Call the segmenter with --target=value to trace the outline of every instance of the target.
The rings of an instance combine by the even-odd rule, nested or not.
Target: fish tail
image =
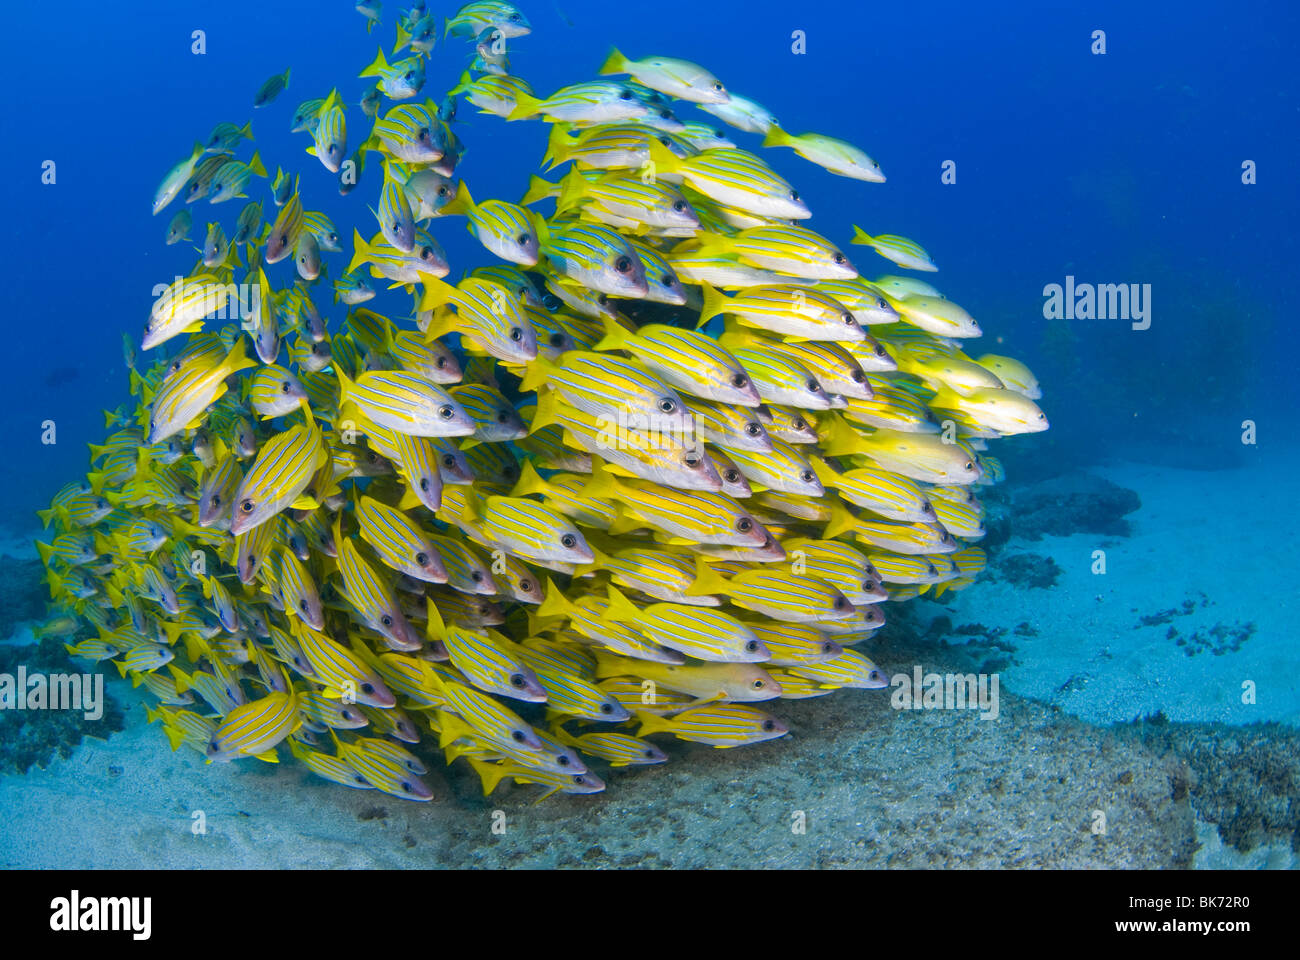
[[[540,394],[540,388],[550,381],[560,371],[560,367],[542,356],[538,356],[528,364],[519,389],[523,391],[536,391]]]
[[[610,54],[604,63],[598,71],[599,75],[607,75],[624,73],[628,72],[628,61],[617,48],[612,48]]]
[[[837,502],[831,508],[831,518],[823,530],[823,539],[833,540],[855,528],[860,521],[844,506]]]
[[[508,495],[515,498],[533,494],[545,496],[550,494],[550,487],[538,474],[531,460],[524,460],[520,472],[520,477]]]
[[[530,177],[528,190],[520,201],[521,205],[529,205],[543,199],[556,196],[556,185],[536,175]]]
[[[558,423],[558,396],[552,391],[542,391],[538,396],[536,408],[529,426],[529,434],[534,433],[544,428]]]
[[[490,795],[496,788],[506,773],[501,765],[470,757],[469,762],[472,767],[479,775],[481,779],[485,796]]]
[[[387,70],[388,64],[382,50],[382,47],[377,49],[377,55],[375,59],[372,63],[362,70],[358,77],[364,77],[382,76],[382,71]]]
[[[396,42],[391,53],[395,54],[399,52],[409,41],[411,34],[404,29],[400,22],[396,25]],[[373,21],[367,20],[367,32],[369,33],[373,25]]]
[[[640,617],[640,613],[636,606],[629,601],[626,596],[613,585],[609,583],[607,590],[610,603],[601,618],[613,621],[637,621]]]
[[[515,97],[515,105],[506,117],[508,121],[527,119],[538,114],[544,101],[523,92],[518,92]]]
[[[697,329],[702,327],[712,318],[726,312],[728,308],[728,299],[723,293],[706,282],[701,284],[703,304]]]
[[[260,157],[260,153],[256,151],[248,164],[250,171],[257,176],[265,178],[268,174],[266,169]]]
[[[874,245],[875,239],[856,225],[853,225],[854,235],[851,244],[862,245]]]
[[[652,713],[634,710],[632,713],[641,725],[637,733],[638,738],[650,733],[673,732],[674,728],[673,722],[669,719]]]
[[[553,617],[557,616],[568,618],[579,610],[569,601],[555,584],[548,576],[546,584],[545,599],[536,612],[539,618]]]
[[[773,124],[767,132],[761,144],[762,147],[792,146],[793,138],[776,124]]]
[[[368,261],[372,251],[368,244],[355,227],[354,230],[354,255],[348,267],[346,272],[350,273]]]
[[[697,556],[696,561],[696,575],[694,580],[687,588],[685,592],[686,596],[704,596],[714,594],[726,594],[730,588],[729,582],[708,565],[703,557]]]
[[[467,68],[461,74],[455,87],[448,91],[448,96],[457,96],[469,89],[473,82],[470,72]]]
[[[581,487],[581,494],[584,498],[606,501],[618,498],[621,492],[621,485],[615,476],[610,472],[601,468],[598,458],[593,453],[592,458],[592,471],[591,478]]]
[[[49,567],[50,559],[54,552],[53,546],[37,540],[35,544],[43,565]]]
[[[568,135],[570,128],[567,124],[555,123],[552,128],[548,138],[547,148],[543,158],[543,162],[549,170],[567,161],[569,157],[569,147],[572,141]]]

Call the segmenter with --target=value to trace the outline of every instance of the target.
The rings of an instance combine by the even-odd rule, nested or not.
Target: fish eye
[[[684,465],[691,469],[696,469],[701,465],[702,461],[693,455],[689,454],[683,458]]]
[[[753,521],[747,517],[740,517],[736,523],[736,527],[739,532],[746,533],[750,532],[753,528]]]
[[[807,422],[801,417],[796,417],[790,422],[793,429],[801,431],[807,428]]]
[[[672,205],[672,209],[678,213],[684,213],[687,209],[687,203],[683,200],[677,200]]]
[[[715,82],[713,86],[714,86],[714,90],[719,92],[723,92],[725,88],[721,82]]]
[[[967,461],[964,466],[964,470],[970,471],[974,469],[974,465],[972,461]]]
[[[510,331],[510,339],[514,342],[521,342],[523,338],[523,330],[519,327],[512,327]]]
[[[810,483],[816,478],[812,471],[808,470],[805,470],[800,473],[800,480],[805,483]]]
[[[517,241],[519,245],[528,245],[531,241],[531,235],[527,233],[523,233],[518,236]]]
[[[454,467],[456,463],[456,459],[452,454],[447,454],[442,457],[443,466],[450,468]]]
[[[299,609],[304,613],[306,613],[308,609],[308,604],[306,598],[300,598],[298,605]]]
[[[428,140],[430,133],[427,128],[421,128],[418,132],[417,140],[424,141]]]
[[[744,431],[748,436],[755,437],[760,434],[761,428],[758,423],[751,421],[745,424]]]
[[[561,537],[561,544],[565,547],[570,549],[576,547],[577,540],[575,536],[571,534],[566,534]]]
[[[626,273],[630,272],[632,265],[630,259],[623,255],[616,260],[614,266],[617,272],[622,273]]]
[[[482,572],[478,570],[473,570],[470,575],[472,580],[477,583],[482,582],[483,578]]]
[[[833,607],[836,610],[843,610],[846,604],[846,600],[842,597],[839,597],[834,600]]]
[[[619,93],[619,99],[626,100],[630,100],[634,98],[634,94],[631,90],[624,88]]]
[[[281,386],[282,392],[287,394],[290,388],[290,384],[288,380],[283,380]]]
[[[526,685],[524,677],[520,674],[517,673],[510,676],[509,681],[511,686],[517,689],[521,689]]]
[[[385,627],[391,627],[393,622],[393,618],[389,615],[386,614],[381,617],[381,624]]]
[[[244,513],[251,513],[254,509],[254,502],[250,499],[246,499],[241,502],[240,507]]]
[[[845,313],[842,317],[844,324],[850,326],[855,326],[857,323],[856,318],[850,313]]]
[[[775,730],[775,722],[769,719],[763,722],[762,726],[763,732],[771,732]]]
[[[286,233],[280,235],[279,242],[280,246],[287,246],[289,242],[289,235]]]
[[[757,690],[761,690],[765,685],[763,679],[754,679],[751,684],[752,689]],[[748,644],[747,647],[748,650]]]
[[[800,199],[798,191],[792,190],[789,194],[789,199],[796,202]]]
[[[749,379],[744,374],[736,374],[731,377],[731,384],[737,388],[743,388],[749,385]]]
[[[662,398],[658,404],[658,409],[663,413],[669,414],[675,412],[677,408],[676,402],[671,398]]]
[[[452,419],[454,412],[451,406],[447,405],[443,405],[438,408],[438,414],[442,419],[447,420]]]
[[[448,196],[450,192],[447,186],[443,185],[438,188],[437,195],[441,197]]]
[[[738,471],[733,469],[728,469],[724,474],[724,479],[730,483],[738,483],[740,479],[740,475]]]
[[[759,648],[758,641],[752,639],[747,641],[744,648],[748,652],[757,652]],[[755,683],[761,686],[762,682],[761,680],[759,681],[755,681]]]
[[[434,253],[431,247],[426,246],[421,248],[420,255],[421,259],[426,261],[434,259]]]
[[[415,75],[413,71],[408,71],[403,75],[403,79],[407,81],[412,81]]]
[[[497,414],[497,423],[506,423],[509,419],[509,410],[503,409]]]
[[[419,481],[419,485],[422,492],[428,492],[429,486],[429,482],[427,477],[422,477]]]
[[[559,347],[565,342],[562,334],[558,332],[550,334],[549,342],[552,346]]]
[[[840,252],[837,251],[833,256],[832,260],[835,264],[840,265],[844,264],[847,258]]]
[[[417,565],[422,567],[428,564],[429,560],[428,554],[424,552],[417,553],[415,558]]]
[[[809,391],[815,393],[819,392],[821,388],[819,383],[815,380],[808,380],[807,387]]]
[[[524,742],[526,738],[522,731],[518,730],[511,731],[511,736],[513,740],[520,743]]]

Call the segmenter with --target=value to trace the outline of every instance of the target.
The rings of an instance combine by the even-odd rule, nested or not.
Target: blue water
[[[919,239],[941,265],[942,288],[1006,341],[994,347],[1029,361],[1045,384],[1055,443],[1097,455],[1164,442],[1173,423],[1206,466],[1239,458],[1238,423],[1253,417],[1270,443],[1294,442],[1294,350],[1297,189],[1287,170],[1300,149],[1300,79],[1292,60],[1298,8],[1286,2],[1164,4],[1092,3],[1086,12],[1036,4],[872,4],[870,14],[817,0],[802,4],[660,2],[647,6],[565,0],[524,4],[535,32],[511,45],[512,68],[543,92],[594,73],[612,42],[632,56],[660,51],[701,61],[734,89],[765,103],[790,129],[827,132],[860,144],[883,165],[888,183],[864,184],[824,174],[785,150],[763,154],[805,194],[821,233],[847,240],[851,223]],[[102,410],[124,399],[121,332],[138,333],[155,284],[189,268],[196,258],[186,246],[164,247],[160,237],[178,205],[151,219],[148,204],[161,175],[218,121],[253,119],[257,146],[272,173],[278,163],[303,170],[303,194],[345,229],[368,220],[369,188],[341,200],[327,171],[303,152],[307,138],[287,133],[292,107],[335,86],[354,104],[366,84],[354,76],[376,49],[349,3],[143,2],[123,8],[94,2],[7,9],[3,54],[11,83],[3,108],[9,145],[1,157],[9,228],[3,237],[8,335],[0,432],[11,446],[0,471],[12,524],[83,468],[85,444],[103,435]],[[478,197],[520,195],[542,151],[542,124],[506,124],[464,108],[459,132],[471,149],[460,170]],[[1077,321],[1065,346],[1046,341],[1042,289],[1069,274],[1081,281],[1152,283],[1153,328],[1135,333],[1122,321]],[[447,90],[466,62],[464,43],[438,47],[426,92]],[[454,224],[436,231],[457,269],[483,263],[486,255]],[[290,66],[291,87],[274,105],[253,114],[250,100],[263,79]],[[240,206],[199,203],[192,235],[200,241],[208,215],[232,220]],[[891,269],[867,251],[857,252],[868,276]],[[40,423],[57,423],[57,445],[40,445]],[[1106,30],[1107,54],[1089,52],[1094,29]],[[1258,184],[1240,183],[1242,161],[1257,163]],[[206,31],[207,54],[189,52],[195,29]],[[956,162],[957,184],[940,183],[940,164]],[[40,183],[44,160],[57,163],[57,184]],[[806,55],[791,53],[793,30],[806,31]],[[392,3],[381,35],[391,43]]]

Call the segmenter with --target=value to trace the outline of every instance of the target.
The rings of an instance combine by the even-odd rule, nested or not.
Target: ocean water
[[[862,649],[891,676],[950,671],[997,675],[1003,700],[995,723],[959,711],[897,710],[889,691],[854,691],[778,706],[792,736],[727,752],[661,738],[670,763],[609,778],[606,793],[529,803],[536,788],[517,787],[485,801],[464,764],[430,775],[437,802],[425,806],[324,784],[293,763],[207,765],[145,724],[142,693],[107,670],[109,694],[122,705],[111,730],[6,716],[23,750],[0,768],[0,864],[7,865],[546,865],[929,865],[1288,866],[1299,829],[1293,773],[1300,694],[1294,638],[1297,440],[1294,313],[1300,88],[1292,57],[1299,13],[1290,3],[1089,4],[1074,10],[1027,3],[892,5],[661,2],[648,7],[565,0],[522,4],[533,33],[510,42],[510,64],[540,95],[593,76],[613,45],[632,58],[656,53],[694,60],[773,111],[789,132],[827,132],[866,149],[889,177],[882,185],[834,177],[785,150],[759,150],[756,136],[734,134],[800,190],[819,233],[846,244],[853,226],[917,239],[941,268],[924,276],[981,321],[978,349],[1023,359],[1040,380],[1051,431],[992,442],[1009,475],[989,496],[989,573],[963,594],[887,605],[891,623]],[[60,4],[58,17],[31,3],[8,12],[2,53],[14,79],[4,109],[8,342],[0,432],[11,446],[0,464],[10,617],[3,670],[36,661],[30,628],[45,590],[32,566],[37,509],[87,469],[86,445],[104,438],[104,411],[128,400],[121,335],[138,336],[156,285],[192,268],[207,219],[219,213],[229,233],[240,204],[194,206],[193,244],[162,245],[176,202],[152,218],[147,207],[161,176],[219,121],[251,121],[265,165],[301,172],[306,207],[326,211],[344,236],[373,233],[376,169],[346,198],[288,125],[294,106],[335,86],[348,103],[349,141],[362,137],[359,69],[392,43],[395,3],[371,36],[350,3],[201,3]],[[521,197],[546,145],[544,123],[505,123],[462,104],[454,129],[469,148],[458,171],[479,199]],[[1146,316],[1050,317],[1052,286],[1136,285]],[[469,44],[450,38],[432,52],[425,92],[439,100],[468,64]],[[456,277],[493,259],[457,221],[434,224]],[[260,83],[289,66],[290,87],[268,108],[250,109]],[[999,759],[1034,745],[1052,728],[1034,778]],[[38,840],[36,822],[76,824],[80,839],[54,849]],[[866,277],[902,272],[863,247],[845,247]],[[128,843],[115,844],[111,813],[127,802],[140,812]],[[1053,809],[1085,827],[1071,846],[1047,828]],[[488,817],[501,804],[528,830],[491,835]],[[209,836],[190,831],[195,809],[211,817]],[[344,310],[316,300],[335,331]],[[791,810],[807,814],[807,832],[791,832]],[[271,210],[264,180],[249,190]],[[318,814],[303,826],[302,801]]]

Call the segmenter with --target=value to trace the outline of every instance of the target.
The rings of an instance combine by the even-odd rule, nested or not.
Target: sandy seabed
[[[1050,557],[1059,570],[1051,587],[1025,587],[994,575],[946,604],[909,601],[908,619],[921,629],[887,629],[862,649],[889,673],[969,671],[992,665],[999,673],[1001,701],[996,721],[971,710],[895,710],[888,691],[839,691],[826,698],[772,705],[793,731],[778,741],[723,752],[658,737],[672,757],[665,766],[609,771],[607,793],[532,802],[540,787],[504,785],[489,799],[463,761],[446,769],[435,754],[427,780],[437,799],[423,805],[319,781],[296,762],[209,765],[187,748],[173,754],[128,684],[113,678],[108,691],[126,707],[126,729],[22,775],[0,775],[0,866],[11,867],[1122,867],[1295,866],[1300,675],[1289,623],[1297,593],[1277,588],[1277,545],[1295,540],[1296,515],[1208,509],[1274,483],[1260,466],[1204,473],[1125,464],[1095,471],[1142,498],[1128,536],[1011,537],[999,556]],[[1106,552],[1106,574],[1093,573],[1097,549]],[[1,550],[31,553],[21,542]]]

